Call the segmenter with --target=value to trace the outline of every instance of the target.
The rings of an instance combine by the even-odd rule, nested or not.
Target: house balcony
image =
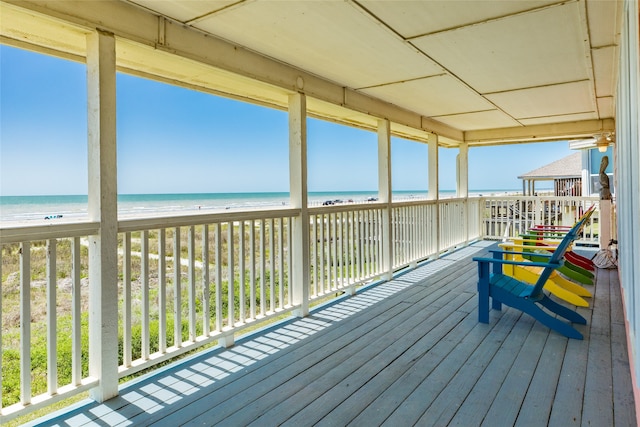
[[[517,236],[528,224],[569,222],[598,201],[594,198],[503,196],[308,207],[308,251],[305,285],[295,282],[297,208],[119,220],[117,246],[117,297],[105,303],[101,317],[91,313],[90,261],[96,224],[83,221],[1,229],[3,270],[14,268],[13,283],[3,282],[3,318],[21,320],[3,326],[3,371],[19,370],[19,385],[6,383],[11,376],[3,375],[3,419],[7,421],[72,396],[98,390],[105,380],[89,375],[92,323],[112,313],[114,345],[103,349],[99,360],[118,360],[111,375],[120,379],[119,397],[100,403],[90,400],[55,414],[58,425],[137,425],[154,424],[175,425],[175,420],[236,425],[259,421],[262,415],[285,422],[317,416],[317,422],[391,423],[395,416],[435,425],[508,416],[525,424],[541,416],[553,420],[605,418],[618,426],[635,417],[617,275],[605,270],[599,271],[591,307],[579,309],[589,321],[582,342],[568,340],[510,309],[493,315],[490,325],[477,323],[476,270],[470,254],[479,254],[502,237]],[[598,244],[597,212],[580,237],[585,249]],[[614,403],[609,414],[592,410],[605,398]],[[244,398],[233,402],[243,407],[233,411],[226,400],[231,395]],[[46,354],[35,354],[31,347],[46,342]],[[48,425],[50,416],[34,423]],[[540,405],[547,408],[540,413],[532,409]],[[480,406],[484,412],[481,419],[475,410]]]
[[[455,2],[276,2],[268,1],[204,2],[129,0],[94,1],[0,0],[0,43],[83,64],[87,90],[78,101],[87,108],[79,142],[86,150],[87,218],[23,226],[0,223],[0,307],[0,424],[50,425],[304,424],[401,425],[635,425],[640,399],[640,293],[635,289],[639,279],[640,205],[638,3],[633,1],[467,2],[463,9]],[[118,173],[122,106],[117,101],[121,73],[287,112],[288,172],[289,205],[271,209],[132,218],[118,216],[118,181],[131,179]],[[579,328],[585,340],[569,340],[512,309],[491,312],[489,324],[478,323],[474,255],[481,255],[500,239],[516,236],[533,224],[571,224],[594,204],[597,210],[578,238],[583,251],[592,251],[616,237],[620,243],[618,271],[598,270],[589,307],[577,309],[588,321]],[[614,203],[569,192],[555,196],[469,197],[469,153],[492,146],[569,140],[612,145]],[[308,117],[372,132],[377,140],[377,200],[370,203],[309,206]],[[429,200],[393,201],[391,137],[425,144],[427,152],[420,165]],[[439,199],[439,171],[455,172],[456,198]],[[28,156],[13,163],[16,181],[37,168]],[[441,149],[457,149],[455,165],[443,166],[438,157]],[[21,127],[49,129],[33,116]],[[491,158],[486,167],[497,170],[501,163]],[[28,148],[27,137],[11,142]],[[177,138],[170,148],[184,148]],[[245,116],[241,125],[256,125]]]

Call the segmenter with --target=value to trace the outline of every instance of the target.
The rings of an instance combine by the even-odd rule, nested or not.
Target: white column
[[[440,218],[439,211],[440,211],[438,202],[439,198],[439,183],[438,176],[439,172],[438,165],[438,136],[435,134],[430,134],[428,140],[428,192],[428,199],[436,201],[434,216],[431,233],[436,242],[436,251],[435,256],[438,257],[440,249]]]
[[[87,35],[87,87],[88,109],[88,211],[90,220],[100,222],[100,234],[89,236],[89,375],[99,379],[99,386],[91,390],[91,397],[100,403],[118,394],[118,312],[117,289],[117,184],[116,161],[116,75],[115,42],[114,35],[98,31]]]
[[[590,167],[589,150],[581,150],[581,164],[583,165],[583,169],[581,171],[581,193],[582,197],[587,197],[591,195],[590,174]],[[588,167],[584,167],[585,164]]]
[[[602,250],[602,248],[607,248],[609,243],[612,238],[611,228],[612,224],[612,205],[611,200],[600,200],[599,203],[599,246]]]
[[[462,198],[468,198],[468,143],[461,143],[459,147],[459,153],[457,157],[457,197]]]
[[[438,136],[435,134],[430,134],[428,140],[428,200],[439,200],[439,185],[438,176],[439,172],[438,167]]]
[[[293,304],[301,306],[296,313],[300,318],[309,314],[309,276],[310,264],[309,245],[310,241],[309,234],[309,225],[307,171],[307,140],[306,117],[306,95],[299,93],[289,96],[289,146],[290,188],[290,203],[292,207],[300,210],[300,215],[293,220],[292,235],[292,274],[291,281],[293,300]]]
[[[392,237],[392,191],[391,168],[390,122],[387,120],[378,120],[378,197],[380,201],[386,205],[383,212],[382,233],[382,269],[385,273],[383,278],[390,280],[392,276],[393,262]]]
[[[464,228],[465,243],[468,243],[469,239],[469,214],[468,193],[468,143],[461,143],[459,146],[459,153],[457,157],[457,185],[456,189],[457,197],[465,199],[464,206],[464,220],[463,224]]]

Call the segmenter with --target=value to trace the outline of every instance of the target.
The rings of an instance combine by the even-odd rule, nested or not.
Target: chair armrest
[[[551,266],[554,267],[558,267],[562,264],[558,263],[548,263],[538,262],[520,261],[516,261],[500,259],[492,258],[474,257],[472,260],[481,263],[491,263],[515,265],[531,266],[540,267],[547,267]]]
[[[492,250],[488,252],[497,253],[507,254],[518,255],[533,255],[543,257],[551,258],[553,254],[537,253],[528,252],[514,251]],[[530,248],[532,247],[525,246],[525,248]],[[513,246],[518,248],[518,245]]]
[[[552,252],[556,250],[558,246],[545,246],[539,245],[541,246],[525,245],[519,245],[507,243],[502,243],[498,245],[501,247],[508,248],[528,249],[531,250],[542,250]],[[516,251],[517,254],[530,254],[533,252]],[[544,256],[552,256],[547,254],[538,254]]]
[[[574,226],[558,225],[535,225],[530,229],[533,230],[553,230],[568,231]]]
[[[555,234],[548,234],[542,233],[536,234],[526,233],[522,233],[518,235],[523,238],[537,238],[538,240],[541,238],[548,238],[560,240],[568,233],[564,233],[563,235]]]
[[[543,244],[541,245],[553,246],[557,246],[560,241],[558,240],[552,240],[534,239],[514,238],[512,239],[517,240],[523,243],[535,243],[536,245]],[[529,245],[532,246],[534,245]]]

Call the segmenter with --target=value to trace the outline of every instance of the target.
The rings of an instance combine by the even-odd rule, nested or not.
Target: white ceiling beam
[[[464,140],[471,146],[526,142],[540,142],[590,137],[596,133],[611,132],[615,132],[615,123],[614,119],[604,119],[602,120],[590,120],[550,124],[534,125],[522,127],[469,131],[465,132]]]

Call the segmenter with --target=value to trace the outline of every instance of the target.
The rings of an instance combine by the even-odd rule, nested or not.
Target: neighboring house
[[[606,171],[610,179],[612,193],[614,193],[613,172],[613,155],[611,146],[605,152],[601,152],[597,149],[582,149],[577,152],[539,168],[517,177],[523,180],[523,195],[532,195],[536,194],[536,183],[540,181],[553,181],[554,196],[567,196],[598,195],[600,190],[599,177],[599,170],[602,159],[606,154],[609,158],[609,165]]]

